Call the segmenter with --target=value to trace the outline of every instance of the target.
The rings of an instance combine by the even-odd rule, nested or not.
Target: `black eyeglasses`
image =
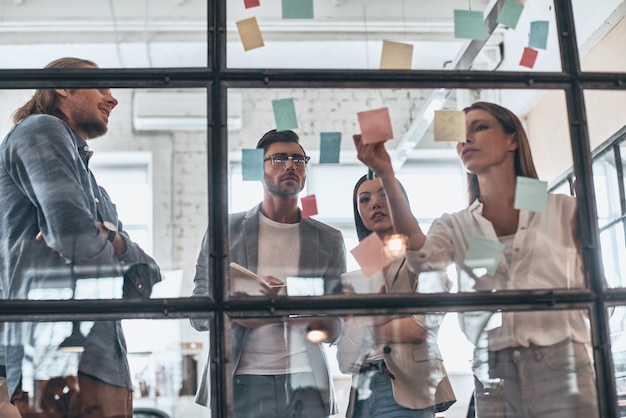
[[[278,168],[282,168],[286,166],[289,159],[290,159],[296,168],[304,168],[310,160],[309,156],[298,154],[294,154],[290,156],[286,153],[276,153],[264,158],[264,162],[270,160],[273,167]]]

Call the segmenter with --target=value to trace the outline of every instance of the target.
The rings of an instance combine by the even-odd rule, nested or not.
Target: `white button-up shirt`
[[[420,251],[408,251],[407,258],[410,267],[416,271],[425,271],[442,268],[455,262],[458,273],[458,291],[474,291],[583,288],[585,284],[581,261],[572,234],[571,223],[576,207],[575,198],[566,195],[548,194],[547,209],[542,213],[520,210],[518,228],[498,262],[494,274],[477,277],[463,264],[473,236],[478,236],[495,241],[499,241],[491,222],[482,216],[483,205],[477,199],[468,208],[453,214],[445,214],[433,223],[427,235],[426,243]],[[504,312],[496,314],[480,312],[461,314],[461,325],[468,338],[476,344],[482,331],[488,331],[489,350],[497,350],[509,347],[536,345],[551,345],[568,338],[581,342],[590,342],[587,313],[579,310],[559,310],[555,311]]]

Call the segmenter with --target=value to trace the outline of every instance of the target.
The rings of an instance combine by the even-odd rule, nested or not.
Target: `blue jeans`
[[[513,347],[489,353],[489,376],[498,382],[486,388],[476,379],[476,408],[477,418],[598,418],[597,398],[593,366],[588,352],[584,344],[574,342],[569,339],[550,346]]]
[[[380,371],[376,370],[361,372],[359,376],[359,380],[357,392],[357,398],[354,407],[353,418],[435,418],[435,406],[420,410],[406,408],[396,403],[393,396],[391,382],[391,377],[387,371],[382,368]]]
[[[289,375],[237,375],[233,377],[234,418],[275,418],[279,417],[300,418],[319,418],[328,416],[319,390],[316,385],[313,373],[297,373]]]

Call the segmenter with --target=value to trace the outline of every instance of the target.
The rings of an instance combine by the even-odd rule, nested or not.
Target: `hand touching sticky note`
[[[362,142],[366,144],[373,143],[384,142],[393,138],[391,123],[388,108],[384,107],[385,108],[376,109],[357,113],[359,123],[361,131],[361,136]]]

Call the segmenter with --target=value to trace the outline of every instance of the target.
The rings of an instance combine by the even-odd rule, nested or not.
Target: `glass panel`
[[[414,214],[425,231],[441,214],[461,211],[466,205],[466,175],[457,155],[455,142],[434,140],[434,110],[457,110],[479,100],[496,102],[518,111],[527,132],[539,178],[549,180],[559,176],[571,166],[570,141],[563,94],[559,91],[530,93],[526,91],[500,90],[479,91],[457,90],[288,89],[230,89],[229,114],[233,116],[240,105],[240,125],[228,132],[231,189],[230,212],[238,214],[231,228],[231,260],[262,276],[271,275],[288,284],[285,289],[273,289],[280,295],[319,295],[330,292],[343,268],[340,237],[308,219],[301,224],[315,229],[316,240],[304,239],[300,223],[299,207],[307,217],[309,199],[314,201],[315,213],[308,213],[311,218],[341,231],[347,253],[346,270],[352,272],[364,267],[366,278],[381,269],[383,264],[364,266],[372,252],[358,260],[359,242],[355,235],[352,193],[357,180],[366,173],[366,166],[356,159],[352,136],[362,128],[358,115],[364,111],[386,109],[390,116],[392,138],[385,143],[399,178],[404,184]],[[550,235],[533,233],[532,239],[522,238],[507,245],[494,242],[503,252],[495,255],[494,263],[482,270],[467,267],[466,259],[473,236],[495,237],[495,231],[461,228],[443,223],[439,230],[445,242],[454,242],[453,248],[433,250],[433,254],[451,254],[449,259],[428,261],[443,269],[455,263],[459,273],[455,285],[459,291],[475,291],[475,280],[482,282],[486,290],[510,288],[511,281],[521,288],[581,287],[583,282],[577,273],[580,266],[571,237],[570,222],[574,206],[571,198],[554,197],[566,201],[567,211],[555,215],[563,219],[558,231],[539,224],[548,217],[532,217],[531,212],[546,210],[533,208],[534,198],[520,194],[520,204],[529,210],[520,219],[522,237],[527,229],[549,231]],[[271,137],[281,139],[264,150],[256,150],[258,140],[285,118],[274,107],[286,101],[291,107],[294,130],[290,133],[270,133]],[[274,224],[261,219],[256,207],[262,201],[278,220],[277,201],[287,218]],[[334,150],[333,160],[329,163],[325,139],[334,133],[339,141]],[[296,169],[289,156],[300,154],[311,157],[308,163]],[[299,137],[300,145],[283,141],[292,134]],[[314,265],[301,264],[309,262],[303,254],[316,254]],[[519,279],[508,281],[503,278],[512,270]],[[521,111],[532,97],[535,106],[525,112]],[[503,257],[510,257],[509,262],[523,267],[509,269]],[[271,159],[282,153],[286,154],[278,165]],[[296,277],[309,279],[310,286],[304,286]],[[570,265],[569,274],[562,270],[562,265]],[[245,160],[256,152],[258,160]],[[472,251],[485,249],[478,244]],[[555,275],[552,268],[564,273]],[[238,294],[247,292],[237,287]],[[424,269],[433,269],[417,262]]]
[[[611,347],[613,358],[615,384],[617,393],[620,417],[626,416],[626,338],[625,315],[626,311],[624,306],[618,306],[613,309],[609,310],[610,320],[610,334]]]
[[[7,346],[10,362],[6,362],[7,378],[0,377],[0,410],[5,412],[1,391],[10,392],[15,404],[24,417],[73,416],[87,416],[85,412],[79,415],[69,413],[99,409],[104,416],[121,416],[125,406],[137,416],[143,411],[153,410],[164,414],[157,417],[185,417],[210,418],[210,410],[195,403],[194,399],[200,383],[209,348],[208,333],[194,333],[188,319],[172,320],[154,320],[136,319],[118,321],[94,321],[18,323],[4,323],[4,331],[15,337],[21,334],[21,339],[12,338]]]
[[[626,124],[626,116],[620,109],[626,105],[626,92],[620,91],[585,90],[584,94],[587,119],[589,128],[590,143],[591,149],[595,149],[609,139],[614,137],[618,133],[623,135],[623,129]]]
[[[609,287],[624,287],[626,283],[624,283],[624,277],[626,277],[626,236],[624,233],[624,222],[619,222],[601,231],[600,236],[604,271]]]
[[[596,203],[598,212],[599,224],[601,228],[619,218],[622,214],[622,209],[620,206],[619,180],[615,164],[615,156],[611,149],[593,162],[594,186],[596,197]]]
[[[2,201],[3,211],[16,214],[7,219],[2,239],[9,243],[9,236],[19,237],[18,244],[12,244],[7,272],[16,272],[10,279],[7,273],[7,288],[12,285],[11,298],[48,299],[66,299],[119,298],[123,296],[123,283],[130,283],[143,289],[135,297],[186,297],[191,295],[196,259],[207,223],[206,89],[171,90],[115,89],[111,92],[118,102],[108,121],[108,132],[100,138],[88,140],[88,145],[93,154],[87,162],[97,184],[105,189],[113,205],[105,208],[106,196],[92,185],[88,172],[79,157],[63,166],[69,171],[56,173],[42,179],[36,176],[35,169],[43,167],[47,170],[60,167],[43,164],[50,157],[54,142],[41,139],[36,146],[51,152],[42,152],[39,160],[26,158],[34,155],[31,148],[23,148],[19,158],[2,155],[3,162],[12,167],[12,175],[3,177],[2,191],[11,197]],[[72,250],[73,246],[58,239],[68,236],[55,228],[74,228],[82,219],[93,222],[94,237],[86,240],[90,243],[102,241],[94,251],[98,253],[107,242],[96,235],[95,221],[119,221],[118,230],[128,234],[126,253],[116,254],[114,259],[99,252],[100,262],[94,261],[97,257],[83,259]],[[12,125],[11,114],[31,98],[34,92],[23,90],[0,90],[0,119],[8,122],[0,134],[5,136]],[[18,128],[5,143],[12,150],[28,143],[24,129]],[[155,263],[160,267],[161,277],[155,272],[140,271],[140,264]],[[65,202],[60,216],[54,213],[58,200]],[[43,242],[34,239],[38,232],[47,227]],[[85,187],[63,189],[62,185],[75,183]],[[74,157],[80,153],[68,148],[67,155]],[[76,190],[80,190],[80,202],[76,202]],[[66,154],[58,153],[58,160],[62,161]],[[22,166],[29,174],[19,174]]]
[[[562,311],[434,313],[368,316],[351,315],[343,318],[343,326],[339,329],[335,318],[327,316],[290,316],[271,318],[231,318],[232,354],[229,373],[235,414],[247,413],[256,416],[264,409],[283,411],[299,410],[319,416],[343,417],[350,403],[356,410],[389,407],[391,416],[399,415],[399,402],[411,409],[435,408],[447,417],[467,417],[470,407],[482,414],[493,410],[493,416],[508,416],[514,410],[521,416],[532,412],[548,415],[568,410],[591,417],[598,417],[594,373],[585,311]],[[331,411],[333,390],[338,408]],[[327,344],[336,335],[340,336],[334,345]],[[473,390],[477,392],[475,404],[471,406]],[[355,397],[353,404],[349,402],[351,394]]]
[[[506,20],[504,15],[498,16],[502,2],[482,0],[468,2],[459,0],[433,3],[425,7],[411,7],[410,2],[395,0],[383,2],[317,2],[308,10],[300,4],[275,0],[262,2],[261,6],[246,8],[244,2],[229,2],[227,12],[228,26],[227,39],[228,68],[389,69],[439,70],[443,69],[517,71],[560,71],[560,58],[552,2],[548,1],[541,4],[510,5],[514,8],[521,7],[521,14],[513,13],[513,20]],[[529,33],[532,21],[544,21],[549,24],[544,36],[540,35],[539,47],[529,52],[528,59],[524,54],[529,44]],[[463,16],[456,17],[458,12],[477,15],[478,24],[465,20]],[[470,39],[482,39],[474,42],[470,48]]]
[[[3,58],[0,64],[0,68],[43,68],[49,61],[66,56],[74,56],[94,60],[101,68],[173,67],[207,67],[207,1],[129,2],[122,0],[113,0],[105,2],[72,0],[63,2],[42,0],[10,2],[3,4],[2,12],[0,54]]]
[[[572,4],[582,71],[603,72],[626,72],[626,58],[620,53],[622,40],[626,33],[625,9],[623,0],[607,0],[596,4],[582,0],[573,0]]]

